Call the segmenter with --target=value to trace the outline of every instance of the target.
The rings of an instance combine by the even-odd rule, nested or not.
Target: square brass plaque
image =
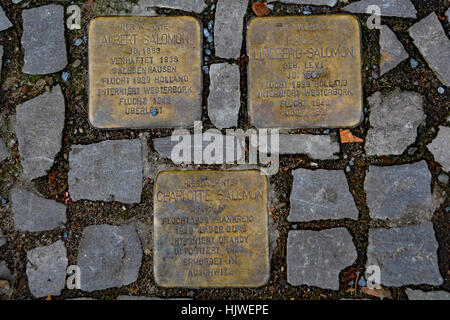
[[[352,127],[358,125],[362,118],[362,97],[360,31],[357,17],[345,14],[320,16],[294,16],[255,18],[250,21],[248,28],[247,47],[249,59],[248,71],[249,105],[250,121],[258,128],[306,128],[329,127]]]
[[[97,17],[90,22],[89,33],[89,121],[96,128],[166,128],[193,127],[195,121],[201,119],[202,85],[202,75],[201,71],[202,61],[201,29],[199,21],[192,17]]]
[[[154,273],[157,284],[164,287],[188,287],[192,288],[209,287],[256,287],[264,285],[268,281],[270,272],[268,245],[268,190],[267,177],[256,170],[236,171],[217,171],[202,170],[198,171],[163,171],[158,176],[154,192]]]

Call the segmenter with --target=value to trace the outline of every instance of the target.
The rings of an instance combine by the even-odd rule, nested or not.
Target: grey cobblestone
[[[445,291],[438,291],[440,290],[427,292],[420,290],[416,290],[408,288],[406,288],[406,293],[408,297],[409,300],[450,300],[450,293],[449,293]]]
[[[410,0],[363,0],[354,2],[342,8],[347,11],[354,13],[366,13],[367,7],[370,5],[375,5],[381,8],[381,16],[390,16],[408,18],[416,18],[417,12],[413,4]]]
[[[381,75],[385,74],[397,66],[401,62],[410,57],[397,37],[394,32],[386,25],[382,25],[380,31],[379,46],[380,44],[380,55],[381,59],[380,64]]]
[[[69,160],[70,168],[68,177],[69,191],[71,197],[75,202],[82,199],[102,201],[117,201],[127,203],[139,203],[141,200],[141,195],[143,183],[143,170],[141,145],[139,139],[133,140],[110,140],[88,145],[74,145],[69,155]]]
[[[81,290],[90,292],[97,290],[101,290],[113,287],[118,287],[130,284],[136,281],[141,263],[142,257],[142,250],[140,241],[134,224],[129,224],[120,226],[104,225],[97,225],[89,226],[84,229],[83,234],[78,250],[77,264],[80,268],[82,276],[81,279]]]
[[[0,247],[4,245],[5,244],[7,240],[5,235],[4,235],[2,230],[0,228]]]
[[[239,68],[237,65],[225,63],[215,64],[210,66],[210,92],[208,98],[208,114],[212,122],[217,128],[221,129],[225,128],[236,127],[238,123],[238,115],[240,107],[240,92],[239,88],[240,84],[240,77]]]
[[[437,285],[444,283],[439,271],[437,254],[438,246],[434,232],[433,225],[430,221],[424,224],[388,229],[375,229],[369,231],[369,243],[367,251],[367,266],[376,265],[380,267],[381,271],[381,285],[399,287],[405,285],[418,285],[422,284]]]
[[[13,292],[13,288],[15,280],[16,277],[12,274],[5,261],[0,261],[0,280],[3,280],[8,282],[7,286],[3,287],[5,288],[0,288],[0,296],[5,295],[10,296]]]
[[[52,90],[19,105],[16,110],[16,134],[19,145],[19,151],[22,161],[23,172],[28,179],[33,179],[47,174],[47,170],[49,170],[53,164],[55,155],[60,151],[62,142],[62,135],[64,126],[65,108],[64,98],[59,84],[51,89]]]
[[[433,214],[436,209],[434,203],[431,191],[431,174],[425,161],[420,161],[418,163],[384,167],[378,166],[370,166],[365,181],[364,186],[367,196],[370,218],[384,220],[392,224],[409,224],[430,221]]]
[[[158,7],[162,7],[182,10],[190,12],[194,12],[199,13],[203,11],[206,7],[204,0],[139,0],[139,5],[141,6]]]
[[[450,40],[447,36],[439,20],[434,12],[433,12],[409,28],[409,33],[414,42],[415,45],[419,50],[422,55],[441,82],[446,86],[450,86],[450,64],[447,62],[450,61]]]
[[[13,26],[13,25],[6,15],[2,7],[0,5],[0,31],[2,31],[8,29]]]
[[[23,10],[22,14],[23,22],[23,28],[22,45],[24,49],[24,61],[23,72],[30,74],[48,74],[60,71],[66,67],[67,63],[67,56],[64,32],[64,7],[60,5],[52,5],[54,4]]]
[[[28,280],[29,289],[34,297],[45,297],[49,295],[54,296],[60,295],[65,285],[66,279],[66,271],[68,264],[67,251],[63,242],[60,240],[50,245],[36,248],[27,252],[27,259],[28,261],[26,269]]]
[[[422,109],[423,97],[419,94],[415,92],[403,92],[398,89],[384,96],[378,91],[368,98],[370,109],[370,114],[369,118],[371,127],[368,132],[366,140],[365,148],[367,155],[401,155],[409,145],[415,142],[417,135],[417,127],[424,122],[426,117]]]
[[[246,12],[248,4],[248,0],[218,0],[215,16],[214,33],[216,56],[223,58],[231,58],[235,59],[239,57],[241,50],[243,35],[242,36],[243,28],[244,16]]]
[[[428,145],[428,149],[432,152],[434,157],[436,161],[440,163],[445,171],[450,172],[450,150],[449,146],[450,138],[450,127],[440,126],[438,134],[436,138]]]
[[[47,231],[59,228],[63,228],[66,221],[66,206],[58,202],[40,197],[31,192],[18,188],[16,188],[11,191],[12,210],[15,228],[21,231],[36,232]]]
[[[154,148],[159,154],[162,158],[172,159],[171,153],[175,146],[181,142],[177,141],[172,141],[170,135],[169,137],[157,138],[153,139]],[[226,136],[218,133],[211,135],[216,139],[222,139],[224,146],[223,152],[224,158],[226,154],[230,155],[232,151],[234,155],[232,159],[233,162],[237,161],[238,157],[240,155],[239,159],[241,159],[244,154],[245,149],[241,147],[238,143],[237,139],[233,138],[234,147],[232,148],[226,144]],[[195,152],[201,152],[203,153],[207,145],[208,145],[212,142],[202,141],[202,150],[198,150],[195,146],[190,148],[191,155],[190,160],[193,161]],[[184,139],[191,141],[191,146],[193,146],[193,135],[186,135]],[[204,163],[209,164],[209,159],[204,159]],[[239,155],[238,154],[238,147],[239,149]]]
[[[306,230],[296,231],[290,231],[288,235],[287,246],[287,282],[294,286],[303,285],[315,286],[320,288],[338,290],[339,288],[339,273],[345,268],[351,265],[356,261],[357,253],[350,233],[344,228],[329,229],[331,230],[315,231]]]
[[[3,140],[0,139],[0,161],[2,161],[9,157],[10,156],[10,152],[3,141]]]
[[[290,201],[290,213],[288,217],[288,221],[297,222],[332,219],[341,219],[348,218],[358,220],[358,210],[355,204],[352,196],[348,189],[348,184],[344,172],[340,170],[319,170],[313,171],[306,169],[297,169],[292,172],[294,178]]]

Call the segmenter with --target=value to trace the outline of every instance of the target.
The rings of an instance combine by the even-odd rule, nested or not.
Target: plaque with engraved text
[[[89,33],[89,121],[95,128],[170,128],[193,127],[195,121],[201,119],[202,85],[201,67],[202,63],[201,30],[199,21],[192,17],[97,17],[90,22]]]
[[[267,177],[256,170],[234,171],[217,171],[202,170],[198,171],[165,171],[158,174],[154,194],[154,273],[157,284],[164,287],[188,287],[192,288],[209,287],[256,287],[264,285],[268,281],[270,271],[268,245],[268,188]]]
[[[362,91],[361,68],[360,31],[357,18],[347,14],[337,14],[322,16],[294,16],[255,18],[250,21],[248,28],[247,47],[249,59],[248,70],[248,96],[250,121],[258,128],[307,128],[330,127],[352,127],[358,125],[362,118]]]

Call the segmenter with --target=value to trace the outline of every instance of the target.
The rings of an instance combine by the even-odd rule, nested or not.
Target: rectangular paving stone
[[[67,63],[67,58],[66,45],[64,31],[64,6],[51,4],[49,5],[23,10],[22,14],[23,22],[23,35],[21,41],[24,51],[24,65],[22,70],[24,73],[36,75],[54,73],[60,71],[66,67]]]
[[[368,6],[373,5],[378,6],[381,11],[381,16],[390,16],[408,18],[416,18],[417,12],[411,0],[362,0],[353,2],[346,6],[342,8],[342,10],[355,13],[361,13],[366,14]]]
[[[427,222],[422,224],[404,227],[385,229],[375,229],[369,231],[369,242],[367,250],[367,266],[376,265],[380,267],[381,271],[381,284],[387,286],[393,286],[398,287],[406,285],[419,285],[423,284],[436,285],[441,285],[443,280],[439,270],[437,253],[438,249],[438,243],[435,236],[432,222]]]
[[[250,120],[256,127],[299,128],[334,127],[352,127],[358,125],[362,118],[362,97],[360,31],[358,20],[353,16],[344,14],[321,16],[297,16],[254,18],[249,22],[247,44],[249,60],[248,73],[248,99]]]
[[[194,162],[196,154],[200,153],[204,156],[206,148],[212,143],[203,139],[201,145],[196,146],[194,143],[194,135],[184,135],[178,140],[173,141],[171,136],[153,139],[153,144],[155,149],[161,157],[173,160],[171,161],[178,160],[172,158],[172,152],[174,152],[174,156],[181,158],[181,152],[177,146],[183,141],[188,141],[191,147],[188,150],[190,157],[186,156],[186,162]],[[223,142],[222,161],[217,161],[216,157],[203,157],[202,161],[206,164],[217,164],[217,162],[223,163],[228,162],[234,163],[240,161],[245,162],[245,147],[241,146],[241,141],[235,137],[223,135],[220,133],[210,133],[211,137],[215,141],[220,140]]]
[[[26,272],[28,280],[28,284],[31,294],[35,297],[47,297],[48,295],[55,296],[60,295],[66,283],[66,271],[68,264],[67,251],[62,240],[60,240],[50,245],[38,247],[27,252],[27,261]]]
[[[121,287],[132,283],[137,280],[142,258],[142,249],[138,234],[134,223],[117,226],[104,224],[100,225],[92,225],[85,228],[78,249],[77,264],[80,268],[81,274],[81,280],[80,289],[89,292],[115,287]]]
[[[392,225],[397,225],[423,222],[431,220],[435,207],[431,191],[431,174],[428,168],[427,164],[424,160],[417,163],[393,166],[370,166],[365,179],[364,186],[367,196],[367,202],[369,209],[369,214],[372,219],[383,220]]]
[[[166,128],[193,127],[194,121],[201,119],[202,85],[201,67],[202,63],[201,30],[199,21],[192,17],[99,17],[92,20],[89,29],[89,121],[95,128]]]
[[[346,228],[335,228],[333,229],[319,231],[305,230],[291,231],[288,233],[287,248],[287,282],[294,286],[304,285],[313,286],[326,289],[339,290],[339,275],[341,271],[355,262],[357,257],[357,252],[352,237]]]
[[[163,171],[157,177],[154,194],[154,273],[157,284],[164,287],[256,287],[264,285],[268,281],[270,272],[268,241],[268,178],[256,170],[236,171]]]
[[[240,56],[241,52],[243,33],[244,16],[245,16],[248,4],[248,0],[218,0],[215,13],[214,32],[215,55],[222,58],[229,58],[236,59]]]
[[[190,11],[198,13],[202,12],[206,7],[204,0],[139,0],[139,5],[141,6],[158,7],[162,7],[182,10],[186,11]]]
[[[344,171],[340,170],[316,170],[314,171],[300,168],[292,172],[294,178],[290,201],[290,212],[288,218],[289,221],[299,222],[308,221],[334,219],[342,219],[346,218],[358,220],[358,211],[351,193],[350,193]]]
[[[82,199],[98,201],[117,201],[125,203],[140,203],[143,183],[143,170],[141,144],[139,140],[110,140],[88,145],[74,145],[69,155],[69,162],[70,168],[68,176],[69,192],[72,200],[77,201]]]
[[[336,154],[341,150],[335,134],[325,135],[297,134],[279,134],[279,147],[278,154],[306,154],[312,159],[318,159],[322,160],[337,159],[340,157]],[[271,150],[271,145],[269,140],[268,143],[268,150]],[[264,141],[259,141],[260,145],[265,145]]]
[[[240,77],[239,68],[236,64],[221,63],[219,64],[212,64],[210,67],[210,90],[208,98],[208,114],[213,124],[220,129],[234,127],[238,125],[238,115],[240,107],[240,92],[239,88],[240,84]]]

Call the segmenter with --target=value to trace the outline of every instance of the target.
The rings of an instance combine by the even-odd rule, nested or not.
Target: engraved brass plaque
[[[258,128],[306,128],[329,127],[352,127],[358,125],[362,118],[362,91],[361,68],[360,31],[358,20],[353,16],[345,14],[321,16],[294,16],[255,18],[250,21],[248,28],[247,47],[249,59],[248,71],[249,105],[250,121]]]
[[[193,127],[195,121],[201,119],[202,87],[202,77],[201,68],[202,62],[201,29],[199,21],[192,17],[97,17],[90,22],[89,31],[89,121],[96,128],[168,128]]]
[[[217,171],[202,170],[198,171],[165,171],[158,174],[154,194],[154,273],[157,284],[164,287],[187,287],[191,288],[212,287],[256,287],[264,285],[268,281],[270,272],[268,245],[268,188],[267,177],[256,170],[236,171]]]

